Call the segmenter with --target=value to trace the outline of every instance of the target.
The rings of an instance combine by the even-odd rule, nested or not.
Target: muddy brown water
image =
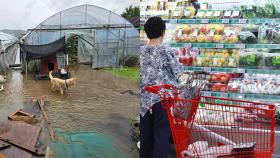
[[[0,92],[0,120],[6,120],[8,114],[13,112],[20,107],[24,101],[36,97],[44,96],[47,97],[46,107],[50,120],[54,127],[64,131],[92,131],[104,134],[111,139],[116,148],[117,148],[128,157],[137,157],[137,151],[134,140],[133,142],[130,137],[131,131],[131,127],[129,123],[130,118],[135,118],[138,114],[139,108],[139,100],[137,97],[126,94],[120,94],[120,92],[128,89],[138,92],[138,84],[134,81],[126,80],[112,75],[106,72],[99,70],[92,70],[87,66],[81,65],[71,70],[78,80],[77,85],[70,87],[68,93],[64,95],[60,95],[59,92],[53,92],[50,88],[50,81],[35,80],[33,75],[29,74],[27,77],[18,71],[12,71],[9,76],[9,81],[4,84],[5,91]]]

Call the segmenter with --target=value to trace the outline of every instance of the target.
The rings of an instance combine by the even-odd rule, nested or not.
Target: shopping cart
[[[276,106],[257,102],[253,102],[231,99],[198,96],[192,99],[185,99],[180,96],[180,91],[175,87],[168,85],[158,85],[156,86],[149,86],[145,88],[146,91],[160,95],[162,105],[167,113],[170,126],[177,155],[178,158],[190,158],[194,157],[205,158],[228,157],[235,158],[268,158],[272,155],[274,147],[275,115]]]

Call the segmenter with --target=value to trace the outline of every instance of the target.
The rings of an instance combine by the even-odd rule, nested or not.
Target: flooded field
[[[103,152],[109,152],[114,157],[137,157],[138,153],[135,144],[130,138],[131,128],[128,120],[137,116],[138,112],[139,100],[135,96],[123,95],[119,92],[130,89],[134,91],[138,90],[136,82],[119,78],[103,71],[98,71],[92,70],[87,66],[79,66],[71,70],[78,80],[78,84],[70,88],[68,93],[60,96],[59,92],[53,92],[50,88],[50,80],[42,81],[34,80],[34,76],[30,74],[27,77],[18,71],[13,71],[9,76],[9,80],[5,85],[5,90],[0,93],[0,120],[7,120],[7,115],[13,112],[22,106],[23,101],[36,97],[45,96],[47,99],[46,108],[51,122],[61,136],[66,137],[74,141],[82,141],[78,135],[82,137],[87,137],[87,142],[80,142],[88,152],[86,157],[106,157]],[[74,148],[81,153],[83,149],[78,150],[76,146],[63,146],[63,150],[71,153],[63,153],[73,155],[74,151],[70,148]],[[58,147],[64,143],[59,142],[55,144],[52,144],[53,148]],[[88,143],[93,145],[96,149],[89,149]],[[110,145],[107,149],[106,144]]]

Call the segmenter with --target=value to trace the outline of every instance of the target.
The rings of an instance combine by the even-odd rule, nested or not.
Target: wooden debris
[[[46,112],[45,109],[44,104],[45,106],[43,98],[39,98],[41,99],[38,99],[38,102],[43,115],[44,119],[47,124],[47,125],[49,132],[50,135],[52,140],[55,141],[57,140],[57,138],[53,129],[49,120]]]
[[[40,121],[38,119],[28,116],[23,116],[13,115],[15,116],[10,116],[9,119],[13,121],[20,121],[25,122],[31,124],[36,124]]]
[[[25,145],[26,146],[34,147],[40,134],[41,128],[41,127],[20,122],[10,121],[9,123],[8,121],[9,130],[5,133],[1,134],[0,137],[11,140],[11,141],[15,141]],[[15,145],[11,145],[11,147],[1,150],[2,153],[11,158],[32,158],[33,155],[31,153],[14,146]],[[4,141],[0,141],[0,145],[2,142]]]
[[[17,110],[17,111],[9,116],[8,117],[9,120],[16,121],[21,121],[31,124],[37,124],[39,121],[34,114],[31,114],[20,109]]]
[[[11,144],[6,143],[2,142],[4,143],[0,143],[0,150],[4,149],[11,146],[9,145]]]
[[[31,146],[29,146],[19,143],[15,141],[0,137],[0,140],[10,144],[14,146],[18,147],[32,153],[33,154],[37,155],[38,156],[43,156],[44,154],[43,150],[41,149],[36,148]]]

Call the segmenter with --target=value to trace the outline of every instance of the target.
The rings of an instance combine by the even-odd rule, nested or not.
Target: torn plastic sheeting
[[[72,158],[82,157],[85,158],[105,158],[103,157],[110,158],[125,158],[125,157],[114,145],[110,139],[109,139],[105,136],[97,133],[81,132],[73,133],[69,133],[61,131],[56,131],[57,134],[60,140],[56,143],[50,142],[50,148],[46,154],[46,158],[53,158],[54,156],[57,158],[63,157]]]

